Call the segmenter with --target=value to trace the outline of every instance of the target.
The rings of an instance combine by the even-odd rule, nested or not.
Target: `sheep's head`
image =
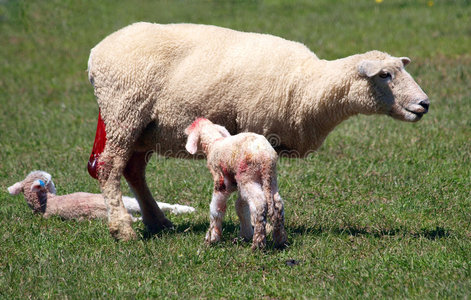
[[[188,136],[186,145],[185,146],[186,150],[191,154],[196,154],[198,150],[202,150],[206,152],[208,145],[217,139],[226,137],[230,136],[230,134],[225,127],[218,125],[213,123],[207,119],[203,118],[198,118],[189,126],[185,130],[185,134]]]
[[[52,176],[48,173],[43,171],[33,171],[22,181],[16,183],[8,188],[9,194],[15,195],[23,193],[26,200],[28,204],[33,211],[37,213],[44,213],[45,211],[47,199],[47,193],[55,194],[56,192],[55,186],[52,180]]]
[[[386,58],[380,59],[364,59],[359,62],[357,66],[358,72],[361,77],[366,80],[370,91],[370,95],[374,103],[375,112],[388,114],[392,117],[400,120],[414,122],[420,120],[425,113],[427,113],[430,103],[428,97],[405,69],[405,67],[410,63],[410,59],[406,57],[395,57],[387,56]]]

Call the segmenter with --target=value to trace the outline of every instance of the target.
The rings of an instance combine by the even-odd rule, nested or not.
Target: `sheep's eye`
[[[379,77],[384,79],[389,78],[391,78],[391,74],[388,72],[383,72],[379,74]]]

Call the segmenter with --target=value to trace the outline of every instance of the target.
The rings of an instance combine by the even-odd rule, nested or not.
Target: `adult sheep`
[[[99,180],[108,208],[110,234],[118,239],[126,240],[135,238],[130,219],[121,201],[120,179],[123,174],[137,196],[146,226],[151,231],[172,225],[159,208],[148,189],[145,179],[146,154],[153,151],[169,156],[179,156],[184,151],[185,139],[184,129],[197,117],[205,117],[226,127],[231,134],[248,131],[278,138],[279,149],[295,151],[300,157],[318,148],[337,124],[356,114],[386,114],[403,121],[418,121],[428,111],[429,99],[404,68],[411,61],[405,57],[397,58],[377,50],[332,61],[321,60],[304,45],[266,34],[246,33],[209,25],[135,23],[111,34],[92,49],[88,63],[89,80],[93,84],[101,114],[94,147],[89,163],[89,173]]]

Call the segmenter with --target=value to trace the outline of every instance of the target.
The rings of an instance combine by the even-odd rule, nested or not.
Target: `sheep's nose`
[[[428,98],[426,99],[425,99],[419,102],[419,105],[423,107],[425,110],[424,114],[425,113],[427,113],[430,105],[430,102]]]

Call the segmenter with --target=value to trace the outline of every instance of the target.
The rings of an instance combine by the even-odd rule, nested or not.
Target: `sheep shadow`
[[[135,229],[141,236],[143,240],[150,240],[154,238],[158,238],[164,235],[169,233],[182,234],[186,234],[190,232],[194,234],[205,234],[209,227],[209,221],[196,222],[186,221],[181,223],[175,224],[173,229],[164,229],[157,232],[150,232],[144,228],[146,227]],[[252,243],[252,241],[247,241],[239,236],[239,223],[231,220],[223,221],[223,226],[222,239],[219,245],[230,244],[241,244],[250,246]],[[270,251],[270,249],[274,249],[273,251],[278,251],[284,249],[285,247],[275,249],[273,242],[271,238],[271,233],[267,237],[267,243],[265,251]]]
[[[423,228],[418,231],[415,231],[404,228],[395,228],[373,229],[369,227],[357,225],[353,225],[333,227],[322,227],[321,225],[307,226],[303,225],[293,226],[287,225],[285,227],[289,237],[287,245],[289,247],[291,240],[298,236],[320,236],[326,234],[332,234],[338,236],[351,236],[358,237],[363,236],[368,237],[379,238],[399,236],[400,237],[424,238],[430,240],[446,239],[452,235],[452,231],[440,226],[433,228]],[[184,222],[175,224],[173,229],[165,229],[155,233],[151,233],[144,228],[138,230],[144,240],[147,240],[160,237],[171,232],[177,234],[185,234],[190,232],[194,234],[203,234],[209,229],[209,221],[203,221],[197,222],[185,221]],[[250,245],[252,241],[245,241],[239,237],[239,223],[232,220],[223,221],[223,233],[222,244],[229,243],[236,244],[243,243]],[[267,247],[268,251],[273,248],[273,242],[271,238],[271,233],[267,237]]]
[[[433,229],[423,228],[416,232],[402,228],[387,228],[378,230],[363,226],[349,225],[348,226],[336,227],[309,226],[299,225],[301,226],[287,227],[289,232],[293,235],[317,235],[319,236],[326,233],[330,233],[338,236],[342,236],[346,235],[351,236],[368,236],[376,238],[382,238],[388,236],[410,236],[414,238],[425,238],[431,240],[435,240],[450,237],[452,233],[451,230],[438,226]]]

